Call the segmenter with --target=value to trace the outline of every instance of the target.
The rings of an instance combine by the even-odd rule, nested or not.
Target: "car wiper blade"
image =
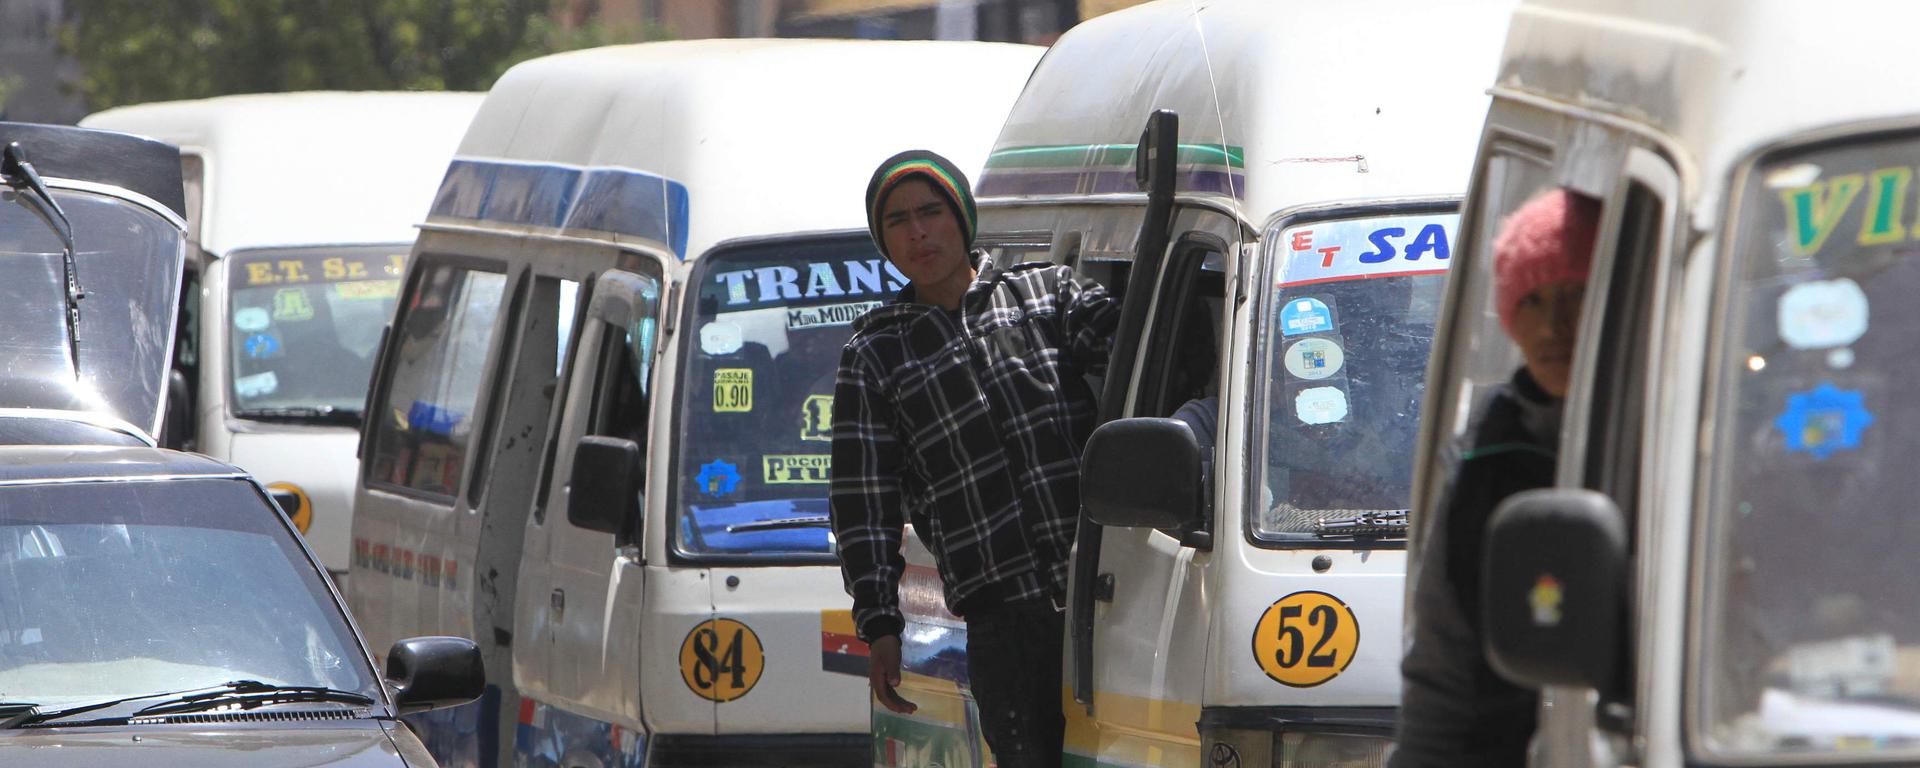
[[[141,700],[165,697],[172,697],[211,690],[225,690],[226,686],[218,686],[149,693],[71,706],[53,710],[41,711],[37,705],[25,705],[29,708],[26,713],[9,715],[3,722],[6,728],[14,728],[25,727],[67,718]]]
[[[78,359],[77,326],[80,319],[79,302],[88,295],[80,288],[76,262],[74,256],[75,246],[71,222],[57,202],[18,142],[10,142],[0,153],[0,181],[19,192],[29,192],[44,205],[45,210],[39,214],[61,239],[63,246],[62,262],[64,285],[65,318],[70,358],[75,376],[79,377],[80,369]]]
[[[134,712],[129,718],[156,717],[230,707],[250,709],[271,704],[306,702],[332,702],[360,706],[370,706],[376,702],[373,698],[360,693],[325,687],[277,685],[250,680],[232,681],[216,690],[184,695],[147,706]]]
[[[276,421],[317,422],[331,424],[358,424],[362,414],[358,409],[339,408],[328,406],[290,406],[270,408],[244,409],[235,412],[235,417],[253,420]]]
[[[37,713],[39,705],[29,702],[0,702],[0,730],[12,729],[18,722]]]
[[[1406,535],[1409,527],[1408,510],[1378,510],[1321,519],[1316,525],[1315,533],[1324,537],[1398,537]]]
[[[801,528],[830,527],[831,521],[829,515],[808,515],[785,518],[757,521],[730,525],[725,528],[727,533],[734,533]]]

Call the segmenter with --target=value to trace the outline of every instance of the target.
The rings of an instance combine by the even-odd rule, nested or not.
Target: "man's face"
[[[1521,350],[1527,369],[1537,383],[1551,396],[1564,398],[1568,389],[1578,323],[1586,286],[1584,281],[1561,281],[1544,285],[1520,299],[1514,310],[1511,329],[1514,340]]]
[[[881,213],[881,234],[889,258],[897,269],[913,283],[923,285],[937,285],[953,279],[955,274],[970,267],[958,219],[947,200],[925,179],[911,178],[899,183],[888,196]]]

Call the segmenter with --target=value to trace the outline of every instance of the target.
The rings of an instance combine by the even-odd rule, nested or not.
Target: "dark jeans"
[[[978,607],[966,613],[968,672],[972,692],[978,706],[983,734],[999,768],[1060,767],[1065,723],[1062,709],[1064,614],[1043,601]]]

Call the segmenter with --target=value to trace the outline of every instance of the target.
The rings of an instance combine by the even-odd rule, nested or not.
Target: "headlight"
[[[1382,736],[1301,731],[1282,731],[1274,736],[1273,767],[1278,768],[1384,768],[1394,749],[1393,740]]]

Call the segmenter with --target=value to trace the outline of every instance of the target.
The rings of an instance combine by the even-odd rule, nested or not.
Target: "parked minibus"
[[[158,138],[180,146],[189,235],[196,247],[189,254],[167,421],[159,437],[170,447],[188,448],[243,467],[266,483],[335,577],[347,572],[357,431],[378,339],[392,312],[406,253],[462,132],[480,103],[479,94],[318,92],[232,96],[121,107],[90,115],[81,124]]]
[[[1915,291],[1920,289],[1911,180],[1920,148],[1920,71],[1893,65],[1920,10],[1895,2],[1796,3],[1778,0],[1671,3],[1593,0],[1532,0],[1516,11],[1480,147],[1433,363],[1417,462],[1416,507],[1430,509],[1453,467],[1447,447],[1465,438],[1485,391],[1521,364],[1493,317],[1490,245],[1506,215],[1545,190],[1562,189],[1600,201],[1601,211],[1558,441],[1556,487],[1514,496],[1492,515],[1481,596],[1489,661],[1511,679],[1543,691],[1535,766],[1911,765],[1920,760],[1920,617],[1907,582],[1920,532],[1905,516],[1917,490],[1905,460],[1917,451],[1903,378],[1914,366]]]
[[[414,723],[447,765],[855,765],[869,762],[865,648],[839,629],[852,623],[827,524],[828,439],[835,368],[854,319],[905,284],[871,243],[860,201],[873,168],[901,148],[930,147],[977,171],[1041,49],[997,43],[765,41],[662,42],[552,55],[515,66],[489,92],[447,172],[408,264],[396,316],[379,358],[363,437],[349,590],[352,608],[374,645],[423,632],[473,637],[485,652],[490,690],[481,703]]]
[[[1455,219],[1509,4],[1490,2],[1189,2],[1173,0],[1118,11],[1077,25],[1050,49],[1012,110],[977,183],[981,242],[1002,265],[1037,260],[1068,264],[1122,296],[1122,324],[1100,389],[1104,423],[1089,442],[1082,466],[1084,516],[1073,557],[1065,652],[1066,765],[1375,766],[1389,748],[1399,687],[1401,587],[1413,440],[1429,343],[1450,258]],[[989,765],[965,673],[966,624],[947,611],[931,555],[907,536],[903,695],[920,706],[908,716],[873,707],[876,765]]]

